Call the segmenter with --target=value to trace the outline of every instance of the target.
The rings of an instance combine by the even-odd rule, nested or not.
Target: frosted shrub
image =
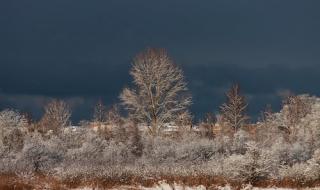
[[[121,165],[125,165],[129,163],[132,164],[134,163],[135,157],[132,153],[130,149],[126,144],[120,143],[111,142],[104,148],[103,153],[103,161],[109,165],[117,164]]]
[[[270,156],[270,152],[262,149],[257,145],[259,144],[253,141],[251,141],[247,143],[247,151],[245,155],[247,156],[247,157],[251,162],[249,173],[250,180],[254,180],[263,179],[269,178],[272,175],[271,172],[276,172],[275,168],[277,165],[274,161]]]
[[[317,149],[314,153],[312,157],[312,159],[314,163],[319,165],[320,167],[320,149]]]
[[[74,148],[68,149],[67,155],[67,159],[71,162],[76,161],[81,161],[85,162],[86,161],[90,162],[95,160],[99,158],[101,158],[103,149],[107,145],[106,141],[98,137],[95,133],[90,132],[85,136],[85,140],[84,141],[79,148]]]
[[[131,153],[136,156],[139,157],[141,157],[143,153],[143,150],[144,146],[142,140],[141,133],[136,125],[130,125],[129,128],[129,133],[127,145],[131,150]]]
[[[250,138],[248,133],[246,131],[239,129],[241,130],[237,131],[234,135],[232,147],[232,151],[238,154],[244,154],[246,150],[246,144],[249,139]]]
[[[301,163],[297,163],[290,167],[291,166],[288,166],[281,168],[280,172],[280,176],[283,178],[290,178],[294,179],[298,181],[303,181],[316,180],[320,179],[320,151],[318,150],[316,150],[311,159],[306,162]]]
[[[23,172],[27,171],[31,172],[50,173],[54,167],[55,167],[60,163],[63,161],[63,157],[62,152],[59,151],[59,149],[51,149],[47,146],[46,146],[42,140],[41,136],[37,133],[36,135],[28,137],[27,138],[26,143],[24,147],[21,152],[22,153],[17,154],[17,159],[16,164],[17,168],[17,172]]]
[[[27,120],[18,112],[11,110],[5,110],[0,112],[0,127],[1,129],[6,128],[17,128],[26,127],[27,125]]]
[[[247,159],[247,157],[243,155],[239,155],[233,154],[225,159],[223,165],[223,169],[224,175],[226,178],[237,179],[246,180],[247,176],[247,167],[251,164],[249,159]]]
[[[210,160],[213,156],[213,155],[217,153],[214,142],[211,140],[201,138],[203,139],[200,139],[194,140],[190,142],[186,142],[186,141],[176,146],[176,151],[175,149],[176,155],[176,161],[180,161],[199,162],[204,162]]]
[[[143,146],[141,135],[140,133],[141,133],[136,125],[131,122],[130,122],[123,124],[118,124],[120,125],[114,127],[112,131],[112,138],[111,140],[116,142],[120,144],[125,144],[131,149],[131,153],[139,157],[142,156]]]
[[[148,144],[145,147],[144,153],[144,157],[149,160],[154,164],[169,163],[173,162],[175,158],[175,153],[177,142],[171,139],[159,137],[157,137],[153,139],[146,139],[146,141],[144,141]]]
[[[13,152],[17,152],[21,150],[23,148],[24,144],[24,134],[21,129],[15,128],[7,131],[6,130],[6,134],[3,136],[2,143],[6,149],[10,152],[13,151]]]
[[[218,152],[216,153],[228,155],[232,152],[232,140],[227,136],[220,135],[218,136],[213,140],[215,148],[215,150]]]
[[[44,145],[35,145],[31,147],[26,147],[18,158],[17,162],[18,170],[25,171],[32,171],[36,172],[45,173],[50,172],[50,170],[54,168],[56,165],[62,161],[62,155],[61,155],[56,152],[52,152],[48,151]]]
[[[88,160],[88,163],[101,155],[97,155],[99,152],[95,146],[88,142],[84,142],[86,143],[83,143],[82,147],[78,148],[71,149],[67,151],[66,157],[67,161],[74,162],[79,162]]]
[[[270,152],[271,158],[278,162],[280,166],[281,165],[285,165],[289,163],[290,162],[289,158],[290,150],[290,145],[282,138],[278,138],[270,148]],[[267,147],[266,148],[267,150]]]
[[[305,143],[297,142],[295,142],[292,146],[290,150],[289,155],[291,162],[295,163],[299,162],[298,163],[304,162],[310,159],[312,155],[312,153],[309,146]]]
[[[80,148],[82,145],[86,140],[87,136],[89,136],[93,134],[94,133],[90,130],[86,128],[81,127],[73,128],[68,128],[68,127],[60,133],[58,134],[57,138],[61,140],[62,146],[67,149],[71,149]]]
[[[12,110],[5,110],[0,112],[0,147],[2,147],[2,150],[6,150],[10,152],[13,151],[18,151],[22,149],[24,142],[24,134],[26,131],[27,122],[25,118],[17,112]]]
[[[264,179],[270,176],[270,161],[266,155],[262,153],[261,149],[259,148],[255,142],[251,141],[247,143],[247,151],[245,155],[240,155],[234,154],[229,157],[226,158],[224,162],[224,169],[225,175],[226,177],[230,177],[234,179],[240,179],[247,182],[251,182],[260,179]]]
[[[306,177],[307,179],[316,180],[320,179],[320,149],[317,149],[314,153],[312,157],[313,158],[308,161],[308,167],[306,169]]]
[[[299,181],[304,181],[306,180],[306,176],[307,172],[306,168],[308,168],[308,164],[304,163],[297,163],[292,166],[286,166],[280,169],[279,174],[281,178],[286,178],[293,179]]]

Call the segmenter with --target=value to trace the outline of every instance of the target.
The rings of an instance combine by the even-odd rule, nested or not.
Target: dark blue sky
[[[129,68],[133,56],[147,47],[157,47],[166,48],[174,61],[184,69],[194,100],[192,111],[199,118],[206,112],[215,112],[224,99],[223,92],[234,82],[239,82],[250,103],[249,113],[256,116],[266,103],[271,103],[278,109],[280,101],[279,95],[289,91],[297,93],[308,93],[320,96],[319,80],[320,64],[320,1],[314,0],[189,0],[164,0],[160,1],[148,0],[94,0],[90,1],[78,0],[5,0],[0,2],[0,109],[11,107],[32,112],[36,117],[40,116],[42,106],[52,97],[65,99],[73,106],[75,120],[91,118],[92,106],[101,97],[107,105],[118,102],[118,96],[124,86],[130,85]]]

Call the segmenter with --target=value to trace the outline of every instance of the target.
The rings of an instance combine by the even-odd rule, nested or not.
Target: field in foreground
[[[24,178],[20,176],[12,175],[2,175],[0,178],[0,189],[3,190],[23,190],[27,190],[31,189],[38,190],[42,189],[65,190],[74,189],[72,190],[109,189],[136,190],[140,189],[149,190],[160,190],[195,189],[204,190],[217,189],[222,190],[241,189],[245,190],[274,189],[320,189],[320,180],[304,183],[289,179],[279,180],[269,180],[257,181],[252,184],[229,180],[219,177],[197,176],[199,177],[181,177],[165,176],[157,178],[143,179],[139,178],[121,179],[104,179],[88,180],[60,181],[54,178],[42,176],[40,175],[29,178]]]

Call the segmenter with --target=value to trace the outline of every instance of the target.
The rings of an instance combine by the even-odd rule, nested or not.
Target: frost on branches
[[[320,180],[320,98],[300,95],[284,103],[283,109],[277,113],[271,113],[262,121],[250,126],[242,125],[233,133],[214,135],[210,136],[194,129],[181,132],[152,135],[138,129],[137,123],[130,120],[125,120],[112,127],[107,135],[86,125],[73,128],[67,125],[70,112],[64,104],[52,109],[52,115],[58,114],[59,118],[54,124],[61,122],[61,128],[54,133],[42,129],[29,130],[32,124],[28,124],[25,118],[18,112],[11,110],[0,111],[0,174],[14,174],[27,178],[38,174],[50,176],[63,180],[109,179],[123,181],[133,176],[142,179],[156,178],[158,176],[221,176],[225,178],[245,182],[252,182],[262,180],[269,180],[292,179],[303,182]],[[177,115],[179,125],[190,125],[193,117],[181,111],[182,116]]]

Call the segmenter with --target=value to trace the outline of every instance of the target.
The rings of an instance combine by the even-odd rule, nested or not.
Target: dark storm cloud
[[[224,100],[223,93],[235,80],[241,84],[252,105],[250,109],[252,114],[269,102],[275,105],[279,103],[278,92],[289,90],[299,93],[306,92],[320,95],[317,85],[320,57],[320,24],[319,1],[277,0],[260,1],[246,0],[242,1],[230,0],[205,0],[201,1],[191,0],[167,0],[161,1],[139,0],[135,1],[123,0],[93,1],[75,0],[26,0],[0,1],[0,108],[11,106],[32,111],[38,115],[42,105],[50,98],[55,97],[73,100],[76,111],[76,120],[81,117],[87,118],[94,102],[101,97],[108,105],[118,101],[117,97],[123,86],[130,85],[128,71],[132,57],[138,52],[147,47],[159,47],[166,48],[175,61],[185,70],[194,98],[193,111],[199,115],[208,111],[216,111],[219,104]]]

